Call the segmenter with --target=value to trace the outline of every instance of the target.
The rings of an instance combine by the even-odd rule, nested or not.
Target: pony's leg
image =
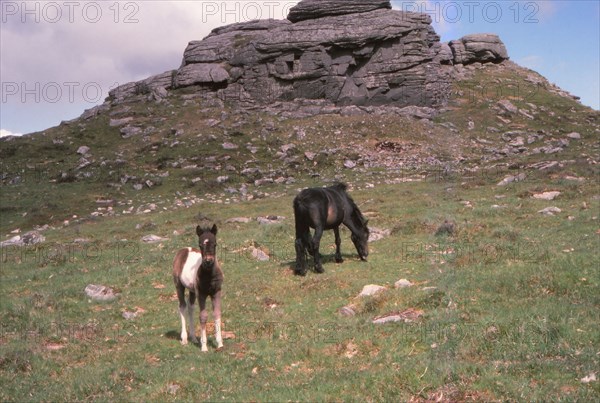
[[[185,346],[188,342],[188,336],[186,322],[186,315],[187,305],[185,299],[185,288],[180,284],[176,285],[177,294],[179,302],[179,311],[181,322],[181,334],[180,332],[181,340],[181,344]]]
[[[198,298],[200,307],[200,312],[201,334],[201,352],[208,352],[207,344],[206,325],[208,317],[208,313],[206,309],[206,303],[207,295],[199,294]]]
[[[335,260],[338,264],[339,263],[343,262],[343,258],[341,254],[341,238],[339,232],[339,227],[335,227],[337,228],[334,228],[335,242],[336,247]]]
[[[295,242],[296,256],[296,263],[295,272],[296,274],[304,276],[307,270],[307,266],[305,250],[305,244],[301,238],[297,238]]]
[[[213,309],[213,314],[215,330],[215,336],[217,344],[217,350],[223,349],[223,344],[221,330],[221,291],[218,291],[215,295],[211,297]]]
[[[189,295],[188,314],[189,322],[188,329],[189,338],[193,343],[197,343],[198,341],[195,335],[194,312],[195,303],[196,297],[195,293],[190,291]]]
[[[314,249],[312,244],[310,231],[308,229],[303,233],[301,238],[305,248],[311,256],[314,256]]]
[[[323,232],[323,227],[316,227],[314,235],[312,241],[313,254],[315,267],[315,271],[323,274],[324,270],[322,266],[321,261],[319,250],[320,242]]]

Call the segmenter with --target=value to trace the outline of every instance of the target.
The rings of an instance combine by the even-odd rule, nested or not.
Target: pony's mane
[[[346,192],[347,190],[347,184],[346,184],[342,182],[336,182],[330,187],[332,188],[341,191]]]
[[[344,183],[335,183],[332,187],[338,190],[341,190],[347,199],[353,210],[352,215],[353,220],[357,222],[366,230],[367,234],[370,232],[367,226],[367,219],[363,215],[357,205],[352,198],[346,191],[348,186]]]

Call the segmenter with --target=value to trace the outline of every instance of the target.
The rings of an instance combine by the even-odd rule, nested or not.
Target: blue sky
[[[202,39],[215,27],[258,18],[285,18],[287,12],[297,1],[258,0],[132,1],[17,1],[1,0],[0,5],[0,80],[2,87],[0,110],[0,134],[19,134],[42,130],[78,116],[85,110],[102,102],[112,87],[179,67],[185,47],[189,41]],[[496,33],[503,40],[513,61],[537,71],[562,88],[581,97],[582,103],[598,110],[600,106],[600,0],[554,1],[550,0],[528,1],[448,1],[421,0],[417,1],[392,1],[393,8],[430,13],[434,27],[444,42],[472,33]]]

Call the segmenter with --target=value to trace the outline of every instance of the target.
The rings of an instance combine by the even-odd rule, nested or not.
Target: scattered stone
[[[394,312],[379,316],[373,319],[372,324],[383,324],[393,322],[399,322],[410,323],[416,321],[424,315],[424,311],[418,309],[410,308],[401,312]]]
[[[532,195],[534,196],[532,197],[536,199],[547,200],[554,200],[555,198],[561,194],[561,192],[557,191],[549,191],[547,192],[540,193]]]
[[[116,119],[110,119],[109,124],[110,127],[116,127],[125,125],[129,123],[133,120],[133,117],[124,117],[126,118]]]
[[[396,281],[394,285],[395,288],[403,288],[410,287],[414,284],[413,283],[406,279],[401,279],[397,281]]]
[[[0,242],[0,247],[17,246],[22,246],[23,244],[23,242],[20,235],[17,235],[5,241]]]
[[[154,235],[147,235],[141,238],[142,243],[143,242],[148,243],[157,243],[161,242],[166,241],[169,239]]]
[[[125,139],[129,138],[135,135],[141,134],[143,130],[139,127],[133,126],[126,126],[122,128],[121,127],[120,131],[122,138]]]
[[[127,320],[131,320],[137,317],[138,313],[137,312],[133,312],[125,311],[122,314],[123,318]]]
[[[90,147],[86,146],[80,146],[77,151],[77,154],[84,155],[88,154],[90,150]]]
[[[253,258],[259,261],[269,261],[270,259],[269,255],[262,250],[253,246],[252,248],[251,246],[251,254]]]
[[[240,223],[245,224],[250,222],[251,220],[250,218],[246,217],[236,217],[225,220],[225,223]]]
[[[304,155],[309,161],[313,161],[317,154],[313,152],[308,151],[304,153]]]
[[[581,382],[586,384],[588,383],[597,381],[596,374],[594,373],[592,373],[580,379]]]
[[[277,216],[271,215],[262,217],[264,216],[257,217],[257,220],[259,224],[266,225],[276,224],[281,223],[284,219],[285,221],[285,217],[281,216]]]
[[[372,284],[368,285],[365,285],[359,294],[358,297],[372,296],[377,294],[387,289],[386,287]]]
[[[526,174],[524,173],[519,173],[519,174],[515,176],[511,175],[506,177],[501,181],[496,185],[498,186],[504,186],[514,182],[520,182],[526,179]]]
[[[574,139],[576,140],[581,139],[581,135],[577,132],[572,132],[566,135],[569,139]]]
[[[560,208],[556,207],[548,207],[538,211],[538,213],[544,214],[545,215],[549,215],[551,216],[562,211]]]
[[[85,288],[85,294],[94,301],[100,301],[105,302],[112,301],[116,299],[118,294],[116,294],[112,288],[101,285],[88,284]]]
[[[497,101],[497,105],[504,111],[511,114],[514,114],[518,112],[518,108],[508,100],[503,100]]]
[[[349,168],[347,169],[352,169],[356,167],[357,163],[351,160],[346,160],[344,163],[344,167]]]
[[[228,142],[226,142],[222,144],[222,148],[225,150],[235,150],[239,148],[239,146],[235,144]]]
[[[357,315],[356,314],[356,306],[351,304],[349,305],[347,305],[339,309],[339,313],[343,316],[348,317]]]
[[[368,242],[374,242],[382,239],[391,235],[391,230],[387,229],[383,229],[375,227],[369,227],[369,237]]]

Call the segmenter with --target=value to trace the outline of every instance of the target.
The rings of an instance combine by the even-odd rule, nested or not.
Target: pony
[[[296,260],[295,273],[304,276],[307,270],[306,250],[314,257],[315,272],[324,273],[319,252],[320,241],[324,230],[333,229],[335,237],[336,251],[334,260],[340,264],[343,260],[340,249],[341,241],[338,227],[343,224],[352,231],[351,239],[361,260],[366,261],[368,254],[368,246],[369,230],[367,226],[368,220],[366,220],[353,200],[347,192],[347,185],[343,183],[337,183],[331,186],[323,188],[310,188],[302,190],[293,200],[293,205],[295,221],[296,238],[295,242]],[[314,228],[314,235],[311,240],[310,228]]]
[[[199,249],[189,247],[181,249],[177,252],[173,262],[173,278],[179,302],[179,310],[181,321],[181,345],[187,345],[188,337],[193,343],[197,343],[194,324],[193,315],[195,300],[197,294],[200,307],[201,339],[201,352],[208,351],[207,345],[206,326],[208,315],[206,308],[206,301],[209,295],[212,303],[215,334],[218,350],[222,349],[223,345],[221,331],[221,290],[224,277],[216,255],[216,248],[217,244],[216,237],[218,230],[216,224],[209,228],[196,227],[196,233],[199,239]],[[189,336],[186,327],[186,310],[189,321]],[[189,292],[189,299],[186,304],[185,293],[186,288]]]

